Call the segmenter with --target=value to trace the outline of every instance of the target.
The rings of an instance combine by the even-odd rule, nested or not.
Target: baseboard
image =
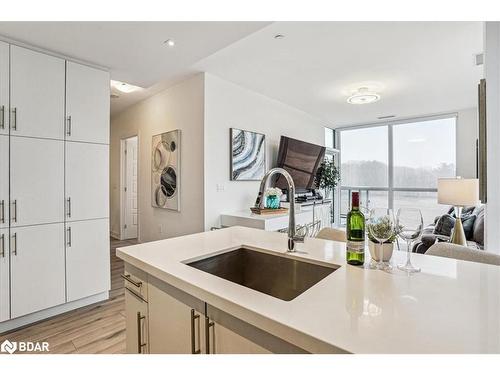
[[[109,291],[101,293],[75,301],[70,302],[37,312],[0,323],[0,333],[5,333],[19,328],[28,325],[35,323],[66,312],[99,302],[109,299]]]
[[[110,231],[110,236],[113,238],[117,240],[121,240],[121,234],[119,233],[113,232],[115,231]]]

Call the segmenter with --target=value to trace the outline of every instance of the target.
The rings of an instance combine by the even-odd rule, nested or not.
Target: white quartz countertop
[[[500,267],[412,253],[413,263],[423,269],[421,273],[409,275],[397,270],[392,273],[347,265],[345,259],[345,243],[306,238],[305,244],[297,244],[298,254],[286,255],[286,235],[243,227],[233,227],[224,229],[131,246],[117,249],[118,257],[154,276],[202,300],[274,335],[312,352],[393,353],[500,353]],[[340,264],[340,268],[291,301],[284,301],[231,282],[186,265],[186,261],[201,259],[218,252],[237,248],[242,245],[321,263]],[[392,261],[402,263],[407,254],[396,251]]]

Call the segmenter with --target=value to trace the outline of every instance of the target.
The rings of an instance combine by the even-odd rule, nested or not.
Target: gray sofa
[[[449,240],[450,232],[451,231],[450,224],[450,217],[454,217],[453,208],[449,208],[451,209],[444,215],[436,217],[434,223],[424,228],[421,238],[413,245],[412,251],[415,252],[424,254],[435,242],[445,242]],[[463,218],[468,222],[463,221],[467,239],[467,247],[480,250],[484,249],[484,205],[472,207],[465,207],[463,211]]]

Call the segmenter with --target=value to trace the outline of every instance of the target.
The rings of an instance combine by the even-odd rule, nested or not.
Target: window
[[[442,177],[454,177],[456,168],[456,116],[416,119],[416,120],[342,129],[338,130],[341,153],[341,173],[340,216],[342,224],[349,207],[351,191],[360,191],[361,206],[368,208],[379,206],[389,207],[395,210],[402,207],[416,207],[420,209],[426,225],[431,223],[436,216],[444,212],[445,208],[437,203],[437,178]]]
[[[388,147],[387,126],[364,128],[347,131],[342,131],[341,148],[341,186],[369,187],[388,187]]]
[[[411,188],[415,187],[424,188],[437,188],[437,177],[455,177],[455,158],[456,152],[455,139],[455,118],[442,119],[393,125],[394,182],[395,187]]]
[[[326,127],[325,128],[325,147],[328,148],[334,148],[334,143],[335,133],[333,129]]]

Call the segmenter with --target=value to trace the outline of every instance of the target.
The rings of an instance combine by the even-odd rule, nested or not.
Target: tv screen
[[[277,166],[282,168],[288,171],[292,177],[295,184],[296,190],[300,191],[315,188],[314,179],[317,170],[324,158],[326,147],[302,141],[281,135],[277,161]],[[284,177],[280,175],[276,181],[276,186],[282,189],[287,189],[288,186]]]

